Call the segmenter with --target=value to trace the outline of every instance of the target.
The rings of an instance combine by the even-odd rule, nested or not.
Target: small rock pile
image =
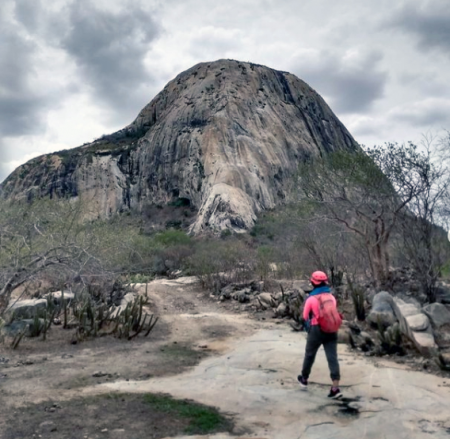
[[[381,339],[385,333],[387,337],[395,337],[395,330],[399,330],[402,336],[408,340],[422,356],[429,358],[439,358],[444,359],[444,367],[450,366],[450,308],[443,303],[434,303],[423,306],[410,294],[402,293],[394,296],[384,290],[374,295],[370,312],[367,317],[367,321],[374,327],[378,329]],[[441,295],[446,297],[444,288]]]
[[[264,291],[264,282],[260,281],[252,281],[254,282],[240,284],[234,283],[228,285],[222,288],[218,294],[219,301],[223,302],[229,300],[234,300],[243,304],[251,304],[255,309],[262,310],[272,310],[275,317],[282,318],[286,317],[293,318],[296,322],[300,320],[300,314],[301,308],[306,297],[306,293],[300,285],[304,285],[303,281],[285,282],[281,281],[278,285],[279,291],[272,293]]]

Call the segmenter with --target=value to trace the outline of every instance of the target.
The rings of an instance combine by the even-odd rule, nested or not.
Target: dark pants
[[[323,344],[330,372],[330,376],[332,380],[340,380],[340,371],[337,354],[337,333],[328,333],[322,332],[318,324],[311,327],[308,335],[302,372],[302,376],[306,379],[309,377],[317,352],[321,345]]]

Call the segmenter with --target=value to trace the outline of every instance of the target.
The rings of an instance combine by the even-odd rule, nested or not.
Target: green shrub
[[[231,282],[242,282],[250,279],[254,275],[255,259],[254,252],[243,242],[236,238],[225,241],[212,239],[200,241],[196,243],[194,250],[188,261],[188,266],[191,274],[196,275],[205,288],[214,288],[219,287],[223,284]]]
[[[167,230],[157,234],[154,238],[155,243],[160,245],[164,247],[168,247],[182,245],[191,245],[192,240],[185,232],[178,230]]]
[[[230,422],[214,408],[207,407],[190,401],[173,399],[172,397],[166,395],[146,394],[144,397],[144,401],[151,406],[152,410],[167,413],[171,413],[189,419],[189,424],[184,431],[188,434],[204,435],[219,430],[229,430],[231,426]]]

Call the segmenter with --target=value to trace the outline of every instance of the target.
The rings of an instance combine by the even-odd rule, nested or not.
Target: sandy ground
[[[305,345],[305,336],[292,331],[286,322],[278,324],[273,320],[259,320],[244,313],[233,313],[227,307],[212,300],[201,290],[191,277],[175,280],[157,280],[148,285],[152,311],[161,316],[160,321],[148,338],[128,342],[107,338],[98,339],[75,345],[68,343],[69,336],[54,328],[48,342],[27,341],[16,351],[4,350],[0,356],[10,361],[0,364],[0,433],[11,427],[12,420],[33,403],[46,410],[54,404],[69,408],[71,401],[116,393],[164,392],[178,398],[186,398],[217,407],[236,421],[235,435],[219,434],[202,437],[221,438],[359,438],[429,438],[431,434],[438,439],[450,437],[450,379],[412,370],[386,361],[375,363],[353,353],[345,346],[339,345],[344,396],[341,401],[329,401],[326,397],[329,381],[324,352],[319,352],[307,392],[300,390],[296,381]],[[96,428],[93,422],[88,434],[74,432],[73,438],[118,437],[128,439],[126,427],[115,435]],[[76,415],[76,403],[68,414],[67,423]],[[46,411],[42,415],[42,426],[53,416]],[[127,413],[111,413],[109,418],[126,417]],[[129,422],[136,423],[139,417],[129,415]],[[57,432],[39,436],[58,438]],[[94,377],[95,372],[101,372],[100,377]]]

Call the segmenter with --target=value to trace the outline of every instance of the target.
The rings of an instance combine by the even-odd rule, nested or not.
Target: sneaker
[[[328,398],[334,399],[338,399],[338,398],[342,397],[342,394],[339,388],[334,388],[332,386],[328,395]]]
[[[302,387],[306,388],[308,386],[308,382],[306,378],[305,378],[301,375],[300,374],[297,378],[297,380]]]

